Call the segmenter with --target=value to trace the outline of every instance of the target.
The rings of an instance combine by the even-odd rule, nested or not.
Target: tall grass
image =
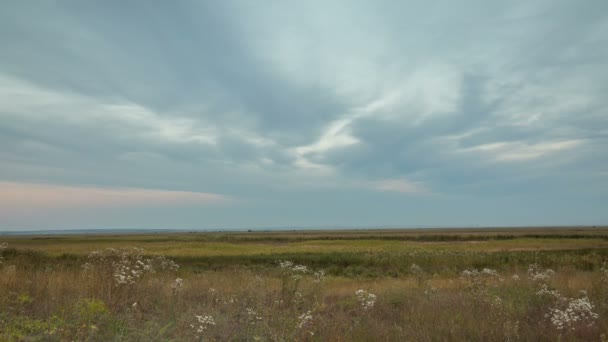
[[[224,340],[247,341],[433,341],[494,340],[517,341],[600,341],[608,335],[608,253],[604,248],[569,250],[527,251],[459,251],[421,247],[413,251],[377,250],[368,252],[290,253],[259,255],[173,257],[135,248],[102,249],[89,255],[52,255],[9,245],[1,247],[0,282],[0,341],[199,341]]]

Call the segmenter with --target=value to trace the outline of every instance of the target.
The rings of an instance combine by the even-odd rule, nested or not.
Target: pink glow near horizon
[[[205,205],[226,203],[231,199],[218,194],[182,191],[176,191],[130,188],[112,188],[56,185],[13,182],[0,182],[0,215],[21,215],[38,211],[49,211],[61,209],[108,208],[113,208],[127,206],[176,205],[199,204]]]

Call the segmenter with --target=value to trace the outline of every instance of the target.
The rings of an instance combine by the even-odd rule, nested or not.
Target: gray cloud
[[[217,225],[310,224],[368,222],[433,222],[433,215],[406,216],[399,210],[380,210],[377,203],[393,209],[394,201],[436,203],[440,211],[456,213],[448,207],[462,200],[472,206],[487,201],[516,212],[524,210],[504,198],[518,196],[522,203],[551,202],[558,194],[575,199],[572,207],[581,208],[584,199],[606,201],[608,158],[604,148],[608,141],[608,49],[608,6],[600,0],[581,4],[570,1],[511,2],[503,4],[472,1],[464,3],[392,2],[365,3],[351,2],[268,2],[264,7],[246,1],[208,2],[182,1],[169,3],[119,2],[90,3],[42,1],[34,3],[9,1],[0,5],[0,144],[0,181],[84,186],[141,188],[221,194],[242,199],[214,213],[204,210]],[[194,224],[200,217],[183,208],[179,226]],[[463,216],[447,215],[458,222],[475,223],[474,211]],[[369,213],[370,218],[344,218],[351,209]],[[496,216],[496,224],[518,221],[506,214]],[[134,222],[141,215],[134,212],[125,216],[123,222]],[[319,203],[336,209],[334,215],[319,208]],[[281,207],[281,218],[263,220],[274,213]],[[351,200],[354,206],[337,206],[336,201]],[[317,220],[302,213],[323,211]],[[526,213],[529,222],[541,222],[542,218]],[[247,213],[238,221],[235,213]]]

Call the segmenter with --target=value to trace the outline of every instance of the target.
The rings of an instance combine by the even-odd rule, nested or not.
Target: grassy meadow
[[[170,233],[116,235],[70,235],[0,236],[0,341],[423,341],[608,341],[608,228],[572,228],[368,230],[253,232]]]

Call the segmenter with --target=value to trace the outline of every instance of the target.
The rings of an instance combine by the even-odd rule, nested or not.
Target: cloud
[[[140,105],[132,103],[105,103],[89,96],[71,93],[58,92],[40,87],[19,79],[0,74],[0,84],[5,90],[0,93],[0,100],[2,104],[2,117],[6,120],[21,120],[31,124],[55,124],[59,122],[62,125],[77,128],[87,128],[93,126],[113,131],[118,137],[130,135],[163,143],[199,143],[212,145],[216,143],[216,137],[211,126],[189,118],[182,118],[173,116],[164,117]]]
[[[406,180],[400,179],[391,179],[387,180],[383,180],[372,182],[370,183],[373,189],[380,191],[389,192],[394,192],[412,194],[426,194],[429,192],[421,184],[417,183],[410,182]]]
[[[19,184],[44,183],[80,188],[119,189],[171,189],[197,193],[214,193],[245,200],[238,210],[204,212],[208,216],[219,215],[216,222],[240,220],[244,226],[250,221],[241,212],[258,217],[276,215],[271,203],[283,205],[281,221],[314,219],[296,213],[316,206],[320,198],[353,199],[359,209],[389,207],[389,201],[449,197],[468,203],[498,200],[508,196],[524,196],[520,202],[552,201],[558,188],[573,199],[607,195],[599,185],[608,166],[608,103],[604,94],[608,93],[608,9],[605,1],[591,0],[584,6],[566,0],[498,3],[467,1],[457,4],[417,1],[400,2],[344,3],[340,1],[272,2],[261,7],[245,1],[201,2],[185,0],[174,3],[156,3],[143,10],[138,3],[69,3],[8,1],[0,4],[0,39],[3,43],[0,67],[0,181]],[[395,221],[408,219],[397,209],[389,215]],[[327,214],[327,220],[338,219],[343,213]],[[436,210],[451,211],[447,203]]]
[[[569,141],[546,142],[535,144],[524,144],[520,142],[501,142],[485,144],[467,148],[460,150],[463,152],[480,152],[486,154],[488,157],[497,161],[511,162],[515,162],[531,160],[577,147],[583,143],[581,140],[567,140]]]

